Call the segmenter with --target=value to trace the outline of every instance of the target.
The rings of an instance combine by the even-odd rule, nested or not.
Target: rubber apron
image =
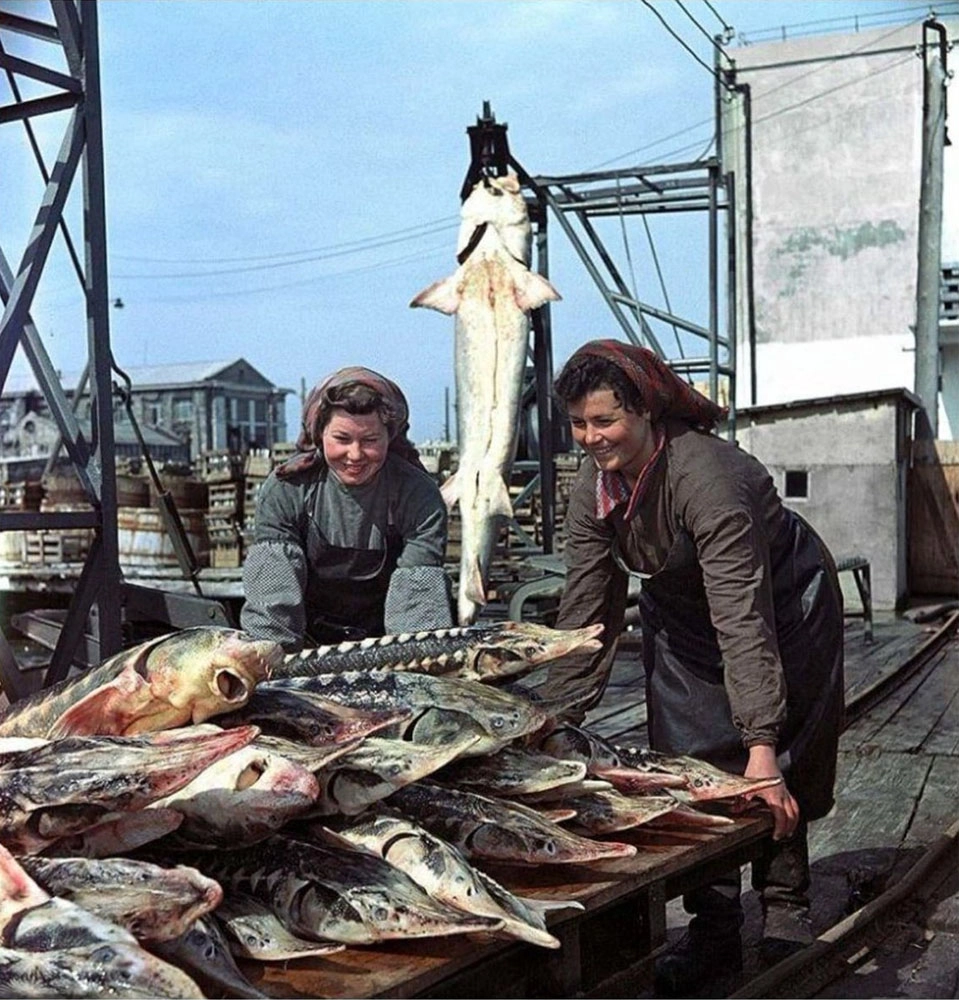
[[[831,808],[837,745],[842,723],[843,697],[843,625],[841,592],[832,558],[811,527],[796,514],[787,510],[785,545],[774,550],[786,553],[772,569],[777,639],[787,687],[787,712],[777,747],[780,767],[807,820],[822,816]],[[661,569],[644,580],[640,602],[643,631],[650,747],[662,752],[697,756],[725,769],[742,773],[749,755],[735,726],[723,682],[723,661],[711,622],[694,545],[688,534],[680,530]]]
[[[311,535],[308,557],[311,568],[306,597],[307,625],[306,645],[333,644],[344,641],[351,641],[384,634],[384,606],[388,587],[402,548],[402,539],[391,521],[386,534],[385,549],[374,550],[334,546]]]

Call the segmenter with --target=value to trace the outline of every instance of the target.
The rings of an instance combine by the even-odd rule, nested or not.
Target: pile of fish
[[[576,900],[543,902],[515,895],[484,871],[486,864],[591,864],[635,855],[636,844],[595,837],[644,824],[670,828],[733,822],[695,808],[697,802],[745,794],[766,786],[685,758],[668,758],[645,750],[619,751],[588,731],[558,721],[563,709],[522,688],[495,685],[566,655],[597,650],[600,626],[565,632],[511,622],[345,643],[284,657],[277,646],[228,629],[198,628],[163,636],[118,655],[86,674],[15,705],[0,718],[0,996],[153,997],[263,996],[242,974],[235,960],[284,961],[392,939],[483,932],[556,949],[545,915],[553,908],[582,908]]]

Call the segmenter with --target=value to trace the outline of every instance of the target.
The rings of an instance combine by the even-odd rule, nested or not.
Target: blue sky
[[[640,0],[350,0],[104,0],[99,4],[111,296],[125,305],[110,312],[113,352],[120,366],[244,357],[274,382],[296,391],[343,364],[367,364],[395,378],[410,396],[414,438],[438,437],[445,427],[444,391],[453,387],[453,319],[407,306],[415,292],[453,270],[459,193],[469,158],[466,130],[488,99],[508,132],[512,153],[532,175],[691,160],[708,150],[712,135],[713,76],[668,33],[657,12],[705,64],[712,64],[711,35],[728,23],[740,38],[786,24],[790,35],[835,28],[876,27],[925,17],[930,5],[906,0],[783,2],[776,0],[653,0],[655,12]],[[552,308],[556,365],[586,338],[619,335],[605,304],[555,224],[550,227],[551,278],[564,298]],[[64,372],[82,368],[87,343],[76,284],[58,240],[32,310],[51,357]],[[0,243],[13,267],[20,258],[42,191],[21,127],[13,123],[0,126],[0,168],[16,204],[0,216]],[[674,309],[704,324],[705,270],[697,236],[681,227],[653,233]],[[639,229],[618,238],[620,253],[632,248],[640,297],[662,306],[660,288],[639,247],[646,235]],[[66,121],[52,114],[38,126],[45,152],[52,160]],[[46,45],[28,41],[11,51],[50,62]],[[29,0],[4,6],[48,20],[46,5]],[[68,215],[76,237],[80,235],[77,187]],[[287,408],[293,437],[300,409],[295,395]]]

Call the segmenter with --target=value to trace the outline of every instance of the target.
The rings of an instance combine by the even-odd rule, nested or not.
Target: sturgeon
[[[273,834],[288,821],[312,807],[319,793],[318,781],[310,770],[282,756],[263,750],[254,743],[226,756],[205,769],[186,786],[154,803],[150,808],[176,809],[185,818],[174,834],[166,838],[163,847],[175,850],[248,846]]]
[[[344,950],[346,945],[332,942],[320,942],[300,937],[288,930],[271,909],[259,901],[232,890],[218,909],[216,918],[226,935],[231,952],[238,957],[262,961],[285,961],[290,959],[321,956]]]
[[[390,635],[306,649],[283,657],[273,670],[273,678],[380,669],[437,674],[451,674],[463,679],[485,681],[522,675],[542,665],[570,654],[599,651],[602,623],[562,631],[534,623],[505,621],[494,623],[482,623],[464,627]]]
[[[13,997],[100,997],[135,998],[158,997],[203,998],[198,986],[186,974],[143,950],[129,931],[65,899],[52,897],[36,884],[6,849],[0,847],[0,994]]]
[[[381,730],[403,723],[410,716],[406,710],[393,708],[385,711],[366,710],[326,697],[325,693],[303,685],[295,686],[295,679],[286,678],[278,682],[267,682],[259,686],[242,709],[220,717],[217,722],[226,727],[243,726],[253,723],[269,734],[305,742],[312,745],[349,744]]]
[[[419,780],[437,771],[475,743],[477,737],[468,734],[459,742],[429,744],[370,737],[363,744],[324,768],[318,775],[319,793],[313,814],[325,815],[334,814],[356,815],[374,803],[389,796],[393,791]]]
[[[613,833],[637,827],[669,813],[681,804],[670,795],[649,795],[627,796],[614,790],[586,792],[570,800],[568,804],[576,810],[574,829],[592,835]]]
[[[646,793],[659,789],[668,789],[679,801],[702,802],[736,797],[781,784],[783,780],[780,776],[754,779],[728,772],[697,758],[684,755],[669,755],[641,747],[615,746],[596,734],[569,723],[564,723],[548,734],[541,743],[542,750],[560,757],[585,760],[589,774],[609,781],[620,791],[627,793]]]
[[[538,730],[549,718],[546,706],[531,702],[528,698],[477,682],[412,673],[397,673],[382,670],[279,679],[262,684],[260,692],[264,694],[274,690],[308,691],[319,697],[367,711],[406,711],[406,720],[380,734],[424,743],[461,742],[471,733],[476,741],[462,751],[464,755],[478,755],[493,752],[515,739]]]
[[[478,868],[471,865],[461,851],[414,823],[399,816],[375,815],[358,821],[334,835],[327,831],[326,836],[337,836],[356,846],[369,850],[403,871],[434,898],[465,911],[501,919],[503,923],[499,933],[540,946],[553,949],[560,948],[560,941],[547,930],[544,915],[547,910],[573,908],[583,910],[582,903],[563,900],[544,902],[516,896]]]
[[[186,970],[202,985],[209,988],[209,996],[225,996],[247,1000],[258,1000],[269,997],[253,985],[239,969],[233,956],[230,944],[217,919],[210,916],[198,918],[181,936],[171,940],[151,943],[150,948],[164,959]]]
[[[616,746],[616,751],[625,766],[648,772],[664,772],[680,775],[684,780],[684,785],[670,792],[682,802],[706,802],[740,796],[782,784],[784,779],[780,776],[764,778],[751,778],[728,772],[700,759],[684,755],[668,755],[644,748]]]
[[[462,523],[461,557],[458,590],[458,618],[461,625],[470,624],[486,601],[489,567],[501,520],[513,514],[508,482],[515,451],[529,335],[529,311],[561,296],[544,277],[529,270],[531,229],[527,207],[515,174],[497,178],[485,178],[475,185],[462,206],[457,251],[459,266],[453,275],[428,287],[413,298],[411,307],[428,307],[456,317],[454,351],[459,453],[458,470],[441,487],[450,510],[459,501]]]
[[[130,813],[113,814],[95,825],[73,835],[59,838],[44,850],[45,856],[62,857],[103,858],[131,852],[174,831],[183,823],[183,815],[175,810],[150,808]]]
[[[90,859],[33,857],[21,859],[22,867],[42,889],[54,896],[68,900],[106,920],[125,928],[138,940],[160,941],[173,939],[185,933],[194,921],[215,909],[222,900],[222,890],[218,884],[195,869],[181,865],[170,868],[131,858]]]
[[[637,848],[625,843],[595,841],[570,832],[525,806],[439,786],[424,781],[396,791],[386,803],[425,827],[429,831],[461,849],[469,859],[483,859],[512,863],[581,863],[633,856]]]
[[[79,735],[129,735],[197,723],[244,705],[257,682],[265,679],[283,651],[277,643],[257,639],[237,630],[201,626],[164,635],[119,653],[77,679],[69,678],[18,702],[0,716],[0,736],[55,738]]]
[[[506,797],[541,792],[581,780],[586,774],[586,764],[580,761],[560,760],[547,754],[537,753],[520,746],[508,745],[494,754],[454,761],[435,776],[437,781],[465,791],[471,791],[481,794]]]
[[[352,851],[306,843],[278,835],[254,847],[238,851],[211,852],[190,859],[222,884],[227,895],[237,891],[270,907],[285,926],[297,937],[353,944],[369,944],[384,940],[447,935],[498,928],[500,921],[467,914],[434,901],[401,871],[365,851]]]
[[[196,734],[188,730],[131,737],[77,737],[53,741],[34,749],[0,756],[0,841],[17,854],[37,853],[53,842],[116,818],[116,813],[140,809],[182,787],[213,762],[253,741],[259,730],[250,726],[241,729]]]

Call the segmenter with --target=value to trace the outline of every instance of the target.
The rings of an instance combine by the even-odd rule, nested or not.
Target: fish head
[[[462,251],[471,241],[478,226],[485,224],[495,230],[503,244],[516,259],[526,262],[529,258],[530,227],[528,210],[521,192],[521,185],[515,174],[510,173],[500,177],[483,177],[472,189],[461,209],[461,225],[458,252]]]
[[[177,723],[189,721],[198,724],[216,715],[240,708],[245,705],[256,685],[269,677],[273,667],[282,658],[282,648],[276,642],[256,639],[244,632],[219,627],[197,627],[173,633],[151,648],[139,672],[147,679],[157,703],[169,705],[167,710],[157,708],[157,716],[167,715]],[[125,732],[134,733],[156,727],[149,719],[131,724]]]
[[[604,626],[600,623],[576,629],[563,630],[529,622],[504,621],[489,628],[478,627],[481,637],[470,655],[471,676],[483,680],[515,675],[572,653],[596,653],[601,647],[601,636]]]

